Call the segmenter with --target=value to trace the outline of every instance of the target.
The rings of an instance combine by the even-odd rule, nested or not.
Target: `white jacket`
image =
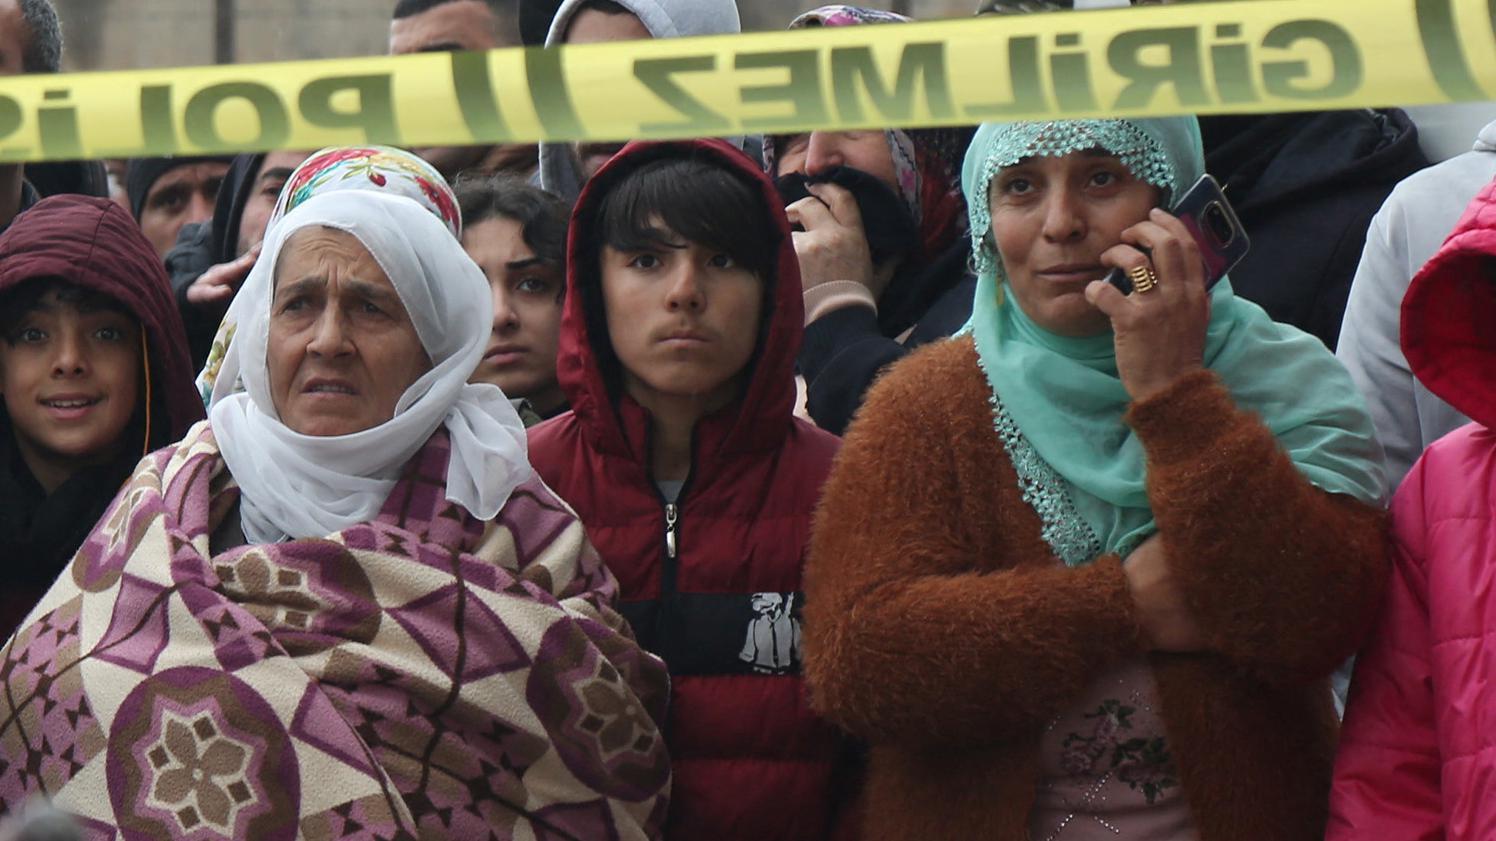
[[[1417,383],[1400,348],[1400,306],[1413,276],[1438,250],[1478,191],[1496,176],[1496,120],[1482,128],[1473,150],[1413,174],[1398,184],[1369,225],[1364,251],[1351,288],[1336,352],[1365,396],[1385,452],[1388,480],[1395,487],[1430,443],[1469,420]]]

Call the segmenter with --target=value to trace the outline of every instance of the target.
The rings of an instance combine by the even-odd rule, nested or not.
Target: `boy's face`
[[[108,310],[85,311],[61,300],[54,291],[48,292],[0,343],[0,388],[22,456],[39,481],[50,491],[79,468],[112,459],[125,444],[144,444],[119,440],[137,407],[141,366],[140,328],[132,317]]]
[[[654,406],[659,399],[688,400],[707,413],[731,402],[755,348],[762,309],[763,281],[728,255],[695,242],[687,241],[667,229],[663,231],[665,244],[629,252],[604,245],[600,255],[601,277],[607,324],[615,353],[625,369],[626,388],[633,397],[646,406]]]

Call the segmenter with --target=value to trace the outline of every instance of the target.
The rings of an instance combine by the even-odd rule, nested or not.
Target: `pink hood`
[[[1477,422],[1496,429],[1496,341],[1496,180],[1482,189],[1437,254],[1415,275],[1402,304],[1401,342],[1412,371],[1429,390]]]

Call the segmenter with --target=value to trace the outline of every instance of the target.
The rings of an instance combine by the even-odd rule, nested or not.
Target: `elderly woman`
[[[455,193],[433,166],[413,153],[391,146],[327,147],[306,157],[287,177],[270,210],[264,233],[268,234],[287,213],[314,196],[346,191],[402,196],[416,202],[441,222],[453,237],[462,239],[462,221]],[[197,383],[205,404],[209,402],[218,387],[217,378],[237,329],[240,308],[230,307],[217,327],[205,365],[199,374]],[[232,272],[214,271],[198,281],[203,300],[227,302],[237,294],[238,277]],[[247,260],[246,273],[259,259],[245,253],[240,262]],[[223,386],[242,391],[242,383],[235,378]]]
[[[446,837],[646,838],[657,835],[670,777],[659,730],[665,677],[661,664],[638,648],[610,604],[617,590],[572,512],[530,472],[521,422],[497,386],[467,383],[487,344],[493,314],[487,281],[436,215],[409,198],[377,192],[336,191],[307,198],[277,222],[233,309],[238,334],[223,361],[223,377],[209,414],[180,444],[146,457],[74,561],[0,657],[6,696],[0,710],[0,798],[8,809],[44,793],[88,830],[143,838]]]
[[[960,337],[913,354],[878,382],[848,435],[823,499],[806,574],[805,669],[816,709],[871,744],[865,820],[868,838],[916,838],[935,825],[944,837],[1006,839],[1319,839],[1323,835],[1336,725],[1326,676],[1356,647],[1373,618],[1386,572],[1378,501],[1384,491],[1370,422],[1345,373],[1318,342],[1235,297],[1225,279],[1207,293],[1200,254],[1182,222],[1160,209],[1203,172],[1194,119],[987,124],[975,136],[963,167],[979,274],[972,321]],[[1127,297],[1100,279],[1110,266],[1132,270],[1156,283]]]

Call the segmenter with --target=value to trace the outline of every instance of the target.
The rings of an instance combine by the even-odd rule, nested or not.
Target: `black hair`
[[[653,159],[624,174],[598,200],[589,233],[596,249],[582,256],[583,265],[572,270],[577,273],[577,289],[581,295],[588,334],[609,392],[617,396],[622,386],[622,366],[612,348],[601,291],[601,253],[604,246],[622,250],[668,246],[672,235],[722,251],[761,280],[763,300],[757,346],[748,368],[755,366],[769,329],[774,306],[774,293],[782,234],[773,226],[764,195],[748,178],[711,159],[688,155]]]
[[[488,176],[459,178],[454,188],[464,226],[469,227],[495,217],[511,219],[520,225],[523,241],[543,263],[556,267],[564,278],[566,266],[566,248],[570,209],[564,200],[513,175],[498,174]],[[564,282],[561,287],[564,296]]]
[[[518,22],[522,43],[527,46],[543,46],[556,13],[562,0],[519,0]]]
[[[600,199],[596,213],[596,242],[621,250],[655,248],[668,244],[671,234],[719,250],[771,286],[778,257],[778,233],[771,227],[761,192],[741,176],[716,163],[690,156],[653,160],[628,173]]]
[[[978,16],[1012,14],[1024,14],[1036,12],[1065,11],[1073,9],[1075,0],[983,0],[975,13]]]
[[[119,313],[138,323],[139,319],[131,309],[116,297],[77,284],[61,278],[42,277],[30,279],[0,294],[0,338],[13,345],[16,339],[15,332],[25,319],[40,308],[42,299],[50,293],[56,292],[58,301],[86,313],[105,311]]]
[[[632,10],[613,0],[586,0],[573,9],[572,18],[584,11],[594,11],[610,15],[635,14]]]
[[[397,20],[417,15],[450,2],[459,2],[459,0],[398,0],[392,13],[392,19]],[[476,0],[487,6],[497,19],[514,12],[517,0]]]
[[[27,30],[23,48],[21,68],[23,73],[55,73],[60,71],[63,49],[63,35],[59,18],[51,0],[20,0],[19,4],[21,15]]]

